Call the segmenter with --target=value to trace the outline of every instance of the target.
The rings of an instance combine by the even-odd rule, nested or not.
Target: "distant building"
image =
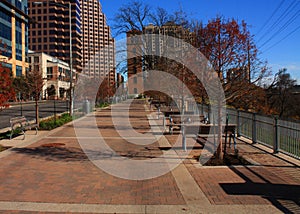
[[[81,1],[82,11],[82,44],[83,66],[84,68],[83,73],[91,77],[96,78],[103,78],[108,75],[109,81],[112,86],[115,82],[115,45],[114,40],[111,35],[110,27],[106,24],[106,17],[102,10],[101,3],[97,0],[92,0],[86,1]]]
[[[13,77],[25,75],[28,68],[28,62],[27,64],[26,59],[28,48],[28,24],[29,18],[27,14],[27,0],[9,0],[2,0],[0,3],[0,61],[3,66],[10,69]]]
[[[70,64],[70,41],[69,18],[69,1],[65,0],[60,1],[40,0],[28,0],[28,9],[30,17],[36,21],[29,25],[29,49],[38,52],[43,52],[66,62]],[[82,54],[81,50],[82,48],[81,15],[81,6],[79,0],[72,0],[71,3],[72,13],[71,17],[72,29],[72,57],[73,66],[77,71],[81,71],[82,67]]]
[[[116,86],[117,92],[116,90],[116,95],[119,96],[126,96],[127,94],[127,89],[124,77],[121,73],[117,73],[116,78],[117,76]]]
[[[37,71],[35,70],[41,71],[44,82],[44,85],[42,91],[42,99],[64,99],[68,97],[69,90],[70,86],[70,68],[68,63],[51,56],[45,53],[39,53],[30,51],[28,56],[29,66],[30,67],[29,71]],[[75,80],[75,69],[73,69],[73,83]]]
[[[138,31],[130,31],[126,33],[127,37],[127,65],[128,73],[127,71],[128,77],[127,83],[128,85],[128,94],[136,96],[144,91],[143,82],[143,71],[142,67],[143,65],[142,58],[141,54],[138,54],[138,51],[140,51],[141,45],[139,40],[138,42],[134,36],[142,34]]]
[[[128,58],[127,62],[128,72],[128,93],[131,95],[138,95],[144,91],[144,81],[150,74],[146,72],[145,68],[150,69],[155,69],[156,64],[157,60],[165,51],[170,51],[166,49],[167,45],[173,49],[178,51],[178,57],[182,57],[182,49],[186,47],[187,43],[193,43],[195,36],[195,34],[182,26],[177,24],[173,22],[168,22],[161,26],[157,26],[150,24],[143,29],[143,32],[134,30],[127,32],[127,54]],[[156,54],[156,56],[147,56],[147,62],[143,59],[144,51],[150,50],[151,52]],[[147,41],[140,41],[136,36],[140,35],[142,34],[148,34]],[[168,40],[167,36],[178,38],[179,39]],[[152,38],[151,34],[155,35]]]
[[[110,29],[106,22],[106,18],[102,11],[102,7],[99,0],[71,0],[72,13],[71,17],[72,27],[72,56],[73,67],[77,72],[81,72],[93,78],[100,78],[109,77],[110,85],[115,83],[115,69],[115,47],[114,40],[111,35]],[[60,1],[40,0],[29,0],[29,15],[36,20],[36,23],[31,24],[29,30],[29,48],[34,51],[40,52],[44,52],[70,64],[70,42],[69,19],[69,1],[65,0]]]
[[[227,83],[229,81],[242,81],[246,80],[249,81],[249,73],[247,68],[230,68],[232,69],[228,69],[226,75],[226,79]]]
[[[121,73],[117,73],[117,79],[116,84],[117,82],[117,87],[118,87],[122,84],[124,83],[124,77]]]

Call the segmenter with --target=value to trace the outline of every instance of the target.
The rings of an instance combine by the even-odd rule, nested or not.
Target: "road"
[[[24,116],[29,120],[35,120],[35,103],[33,102],[28,102],[30,103],[14,104],[10,106],[12,107],[0,111],[0,129],[7,128],[5,127],[10,127],[10,119],[11,117],[15,117],[23,115]],[[40,118],[44,118],[55,114],[53,112],[60,113],[68,111],[68,102],[66,101],[53,100],[49,100],[47,101],[43,101],[39,102],[39,116]]]

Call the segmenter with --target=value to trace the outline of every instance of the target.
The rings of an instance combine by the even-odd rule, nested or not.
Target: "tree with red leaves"
[[[10,69],[3,66],[1,62],[0,63],[0,110],[1,110],[8,107],[9,106],[8,102],[9,100],[13,100],[15,97],[15,92],[13,86],[12,78],[11,76]],[[3,49],[0,49],[0,54],[6,51],[6,44],[4,44],[3,47]],[[0,42],[1,45],[3,43],[1,39]]]
[[[259,88],[257,84],[261,79],[267,75],[268,68],[266,66],[266,62],[262,62],[258,57],[258,50],[255,45],[253,37],[249,32],[247,24],[243,21],[240,23],[233,19],[228,20],[218,16],[217,18],[210,20],[207,25],[199,24],[195,26],[196,40],[196,46],[209,61],[214,70],[216,71],[222,85],[225,95],[225,100],[220,100],[220,104],[224,103],[238,107],[253,108],[255,102],[260,99],[255,95],[262,93],[256,93]],[[219,141],[219,147],[217,151],[217,156],[221,159],[223,158],[221,133],[218,133]],[[221,112],[219,112],[218,121],[220,131],[221,129]],[[246,105],[244,106],[236,106],[237,103]]]
[[[102,103],[106,101],[109,101],[109,98],[113,96],[115,93],[115,86],[110,84],[109,82],[109,78],[107,77],[105,77],[101,83],[97,94],[96,101],[98,103]]]
[[[8,101],[14,99],[15,95],[15,94],[12,83],[12,79],[10,74],[10,70],[7,68],[3,67],[3,66],[0,62],[0,110],[8,107]]]

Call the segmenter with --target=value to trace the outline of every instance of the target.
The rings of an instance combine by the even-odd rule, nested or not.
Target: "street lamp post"
[[[70,45],[69,43],[70,47],[70,116],[73,116],[73,86],[72,88],[73,84],[73,70],[72,53],[72,30],[71,13],[71,0],[69,3],[69,29]]]
[[[54,2],[49,1],[49,4],[51,4],[66,8],[70,9],[69,10],[69,37],[70,43],[69,41],[70,49],[69,47],[70,55],[70,64],[69,62],[70,70],[70,82],[69,107],[70,114],[72,117],[73,113],[73,70],[72,53],[72,23],[71,19],[72,17],[71,10],[72,12],[71,4],[71,0],[68,4],[68,6],[66,6],[62,4]],[[34,2],[34,4],[43,4],[43,2],[37,1],[38,2]]]

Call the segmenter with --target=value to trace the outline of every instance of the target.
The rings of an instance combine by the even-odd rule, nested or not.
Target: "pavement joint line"
[[[220,205],[210,204],[205,195],[200,195],[197,191],[197,194],[194,192],[199,190],[203,193],[200,187],[190,173],[187,167],[183,162],[178,167],[169,172],[171,172],[182,195],[186,203],[187,204],[175,205],[155,205],[137,204],[133,205],[127,204],[128,205],[110,204],[94,204],[74,203],[64,203],[30,202],[4,201],[0,201],[0,210],[10,211],[53,212],[70,212],[74,213],[78,212],[83,213],[158,213],[240,213],[281,213],[274,205],[268,204],[235,205],[229,204]],[[167,146],[170,145],[166,137],[162,136],[158,140],[159,145]],[[57,131],[56,129],[48,133],[39,135],[31,139],[41,138],[35,141],[45,138],[50,134]],[[160,124],[155,126],[157,130],[161,127],[161,120],[154,119],[148,122],[151,125],[157,122]],[[209,203],[204,203],[205,198]],[[175,153],[176,157],[180,156]],[[24,141],[24,144],[29,143]],[[33,141],[28,144],[34,143]],[[257,167],[256,165],[251,167]],[[196,184],[196,190],[194,187]]]
[[[20,202],[4,201],[0,201],[0,210],[5,211],[17,211],[40,212],[61,212],[84,213],[135,213],[139,214],[144,213],[242,213],[265,213],[263,212],[272,213],[282,213],[271,205],[205,205],[201,203],[192,205],[127,205],[99,204],[87,204],[65,203],[54,203],[32,202]]]
[[[189,172],[185,166],[183,162],[181,162],[175,169],[171,170],[171,172],[181,193],[187,204],[200,204],[209,205],[210,203],[209,201],[199,186]],[[172,147],[165,136],[162,136],[158,141],[160,145],[171,147]],[[151,127],[154,125],[155,129],[158,129],[158,125],[155,120],[151,120],[154,118],[153,117],[152,115],[148,115],[149,122]],[[179,154],[177,154],[175,150],[173,156],[180,158]]]
[[[44,138],[51,139],[153,139],[153,137],[125,137],[127,136],[121,137],[122,136],[118,137],[59,137],[53,136],[49,136]]]

